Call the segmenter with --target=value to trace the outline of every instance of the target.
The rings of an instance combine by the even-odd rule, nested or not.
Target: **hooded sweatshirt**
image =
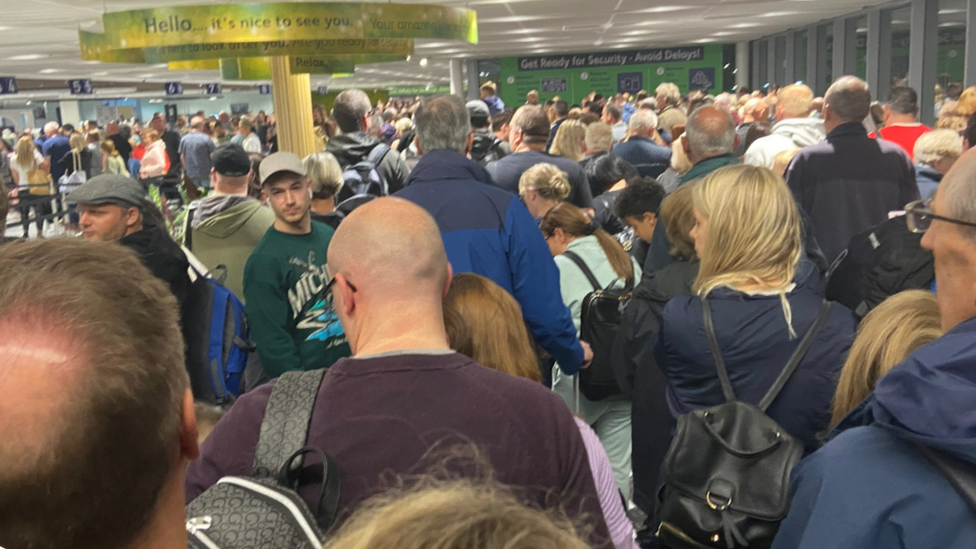
[[[340,134],[330,139],[327,144],[326,151],[332,153],[336,158],[340,166],[344,169],[362,161],[366,160],[373,148],[381,144],[379,140],[369,137],[363,132]],[[390,150],[377,165],[377,172],[387,183],[390,195],[403,188],[411,170],[396,151]]]
[[[796,148],[802,148],[820,143],[827,136],[822,120],[814,118],[789,118],[776,123],[773,127],[770,135],[761,138],[752,143],[746,152],[743,160],[746,165],[762,166],[772,169],[775,164],[776,156],[781,153]]]
[[[877,382],[874,393],[842,421],[829,444],[800,463],[793,471],[791,509],[780,528],[772,549],[854,548],[877,549],[897,547],[910,548],[970,549],[976,546],[976,521],[969,507],[940,471],[912,445],[918,443],[954,456],[976,466],[976,372],[976,319],[967,320],[930,345],[921,348]]]
[[[244,268],[248,258],[274,221],[274,212],[269,208],[262,206],[260,202],[247,196],[231,195],[212,195],[190,206],[195,210],[191,224],[189,247],[192,253],[208,268],[215,269],[219,264],[226,267],[225,286],[244,302],[243,283]]]

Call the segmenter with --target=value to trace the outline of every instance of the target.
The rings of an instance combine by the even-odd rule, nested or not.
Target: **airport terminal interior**
[[[0,0],[0,545],[0,549],[890,549],[973,549],[976,545],[976,203],[976,0],[463,0],[251,3],[217,0]]]

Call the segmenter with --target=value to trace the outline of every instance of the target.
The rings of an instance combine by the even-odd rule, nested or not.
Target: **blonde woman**
[[[567,119],[559,126],[549,152],[550,154],[567,158],[576,162],[582,161],[584,157],[586,128],[580,121]]]
[[[719,347],[736,399],[755,405],[765,396],[818,315],[824,300],[815,292],[820,283],[810,262],[802,261],[801,220],[796,204],[782,178],[765,167],[731,166],[714,172],[691,188],[696,223],[691,232],[701,267],[693,288],[695,295],[674,298],[665,308],[654,356],[668,381],[667,398],[674,417],[727,402],[705,333],[704,306],[709,306]],[[819,447],[817,435],[829,425],[830,405],[843,361],[854,338],[855,316],[841,305],[833,303],[824,326],[766,413],[802,444],[808,454]]]
[[[108,174],[115,174],[128,175],[128,171],[126,167],[123,159],[117,150],[112,140],[106,139],[101,143],[100,147],[103,153],[103,173]]]
[[[932,292],[923,290],[909,290],[890,297],[868,314],[859,325],[856,338],[841,372],[833,403],[833,415],[830,426],[837,426],[845,416],[857,407],[873,391],[877,381],[896,365],[910,356],[915,350],[936,340],[944,334],[937,298]]]
[[[30,136],[24,136],[18,140],[15,150],[11,155],[9,162],[13,179],[16,186],[15,191],[11,193],[19,198],[18,206],[21,216],[24,238],[29,234],[30,209],[33,209],[35,218],[52,213],[51,200],[46,195],[50,194],[52,190],[49,173],[39,169],[44,160]],[[36,224],[39,236],[43,233],[43,221],[39,220]],[[35,179],[35,183],[31,185],[31,175]]]
[[[313,221],[327,224],[335,230],[343,217],[335,213],[336,198],[344,183],[341,167],[333,154],[328,152],[318,152],[306,157],[303,162],[307,175],[312,183],[312,193],[311,216]]]
[[[72,133],[69,139],[71,150],[62,157],[59,161],[60,165],[64,168],[64,175],[69,176],[76,171],[85,171],[86,178],[91,177],[91,152],[88,150],[86,137],[79,133]]]
[[[571,190],[566,173],[549,163],[541,163],[531,167],[522,174],[519,181],[519,195],[531,215],[536,219],[540,219],[551,209],[568,198]]]
[[[966,129],[969,119],[976,111],[976,86],[971,86],[963,91],[958,100],[951,109],[947,110],[943,109],[936,124],[936,129],[948,129],[956,132],[960,132]]]

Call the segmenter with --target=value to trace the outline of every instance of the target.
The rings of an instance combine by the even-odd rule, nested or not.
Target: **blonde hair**
[[[670,255],[684,261],[693,261],[697,260],[694,240],[690,237],[690,232],[695,225],[694,208],[692,193],[692,186],[682,185],[666,197],[661,206],[660,213],[661,221],[664,225],[668,238],[671,242]]]
[[[312,184],[313,199],[326,200],[338,194],[344,183],[342,170],[337,160],[331,152],[318,152],[307,156],[303,161],[303,165]]]
[[[87,141],[86,137],[81,134],[76,132],[71,134],[69,138],[69,142],[72,152],[79,153],[87,149]]]
[[[36,161],[35,155],[36,147],[32,139],[28,136],[24,136],[19,139],[16,146],[15,157],[16,164],[25,169],[34,169]],[[26,182],[21,182],[21,185],[26,185]]]
[[[963,139],[958,133],[947,129],[936,129],[920,136],[914,146],[913,154],[916,164],[932,165],[939,160],[950,160],[954,162],[963,153]]]
[[[546,213],[540,224],[540,228],[546,237],[551,237],[554,233],[555,229],[559,228],[568,236],[579,238],[592,235],[596,237],[610,265],[614,271],[621,279],[630,280],[634,278],[634,269],[629,255],[617,240],[601,229],[597,228],[586,214],[580,208],[565,202],[557,205]]]
[[[937,299],[933,293],[925,290],[910,290],[891,296],[868,314],[858,327],[856,337],[841,372],[835,395],[833,400],[831,426],[835,426],[873,391],[876,383],[893,367],[904,360],[920,347],[932,342],[944,335]]]
[[[778,153],[775,157],[772,169],[777,175],[785,176],[786,171],[793,158],[801,149],[795,147]]]
[[[546,163],[540,163],[531,167],[522,174],[519,181],[519,194],[523,196],[530,190],[535,190],[541,198],[549,200],[564,201],[569,195],[571,191],[567,174],[552,164]]]
[[[584,157],[582,148],[582,144],[585,139],[586,133],[586,128],[580,121],[567,119],[559,126],[549,152],[554,155],[564,157],[577,162],[581,161]]]
[[[405,132],[410,130],[414,128],[414,125],[412,119],[405,117],[396,121],[394,125],[397,132],[401,135]]]
[[[586,126],[585,138],[586,148],[591,151],[610,151],[613,143],[612,127],[601,121],[592,123]]]
[[[541,375],[538,360],[533,348],[520,306],[511,295],[488,278],[472,273],[462,273],[455,276],[443,301],[443,312],[446,330],[451,348],[482,365],[513,376],[541,382]]]
[[[569,110],[566,117],[569,120],[580,120],[582,115],[582,109],[578,107]]]
[[[404,494],[380,495],[365,502],[325,545],[324,549],[585,549],[589,546],[580,539],[581,533],[563,516],[527,507],[521,503],[501,486],[494,484],[478,485],[470,482],[456,481],[436,486],[417,489]]]
[[[806,117],[812,111],[814,95],[811,89],[807,86],[803,84],[794,84],[783,87],[776,93],[779,100],[778,105],[786,118],[799,118]]]
[[[107,139],[101,142],[100,147],[103,152],[113,157],[119,156],[113,141]]]
[[[677,138],[674,138],[671,145],[672,154],[671,155],[670,166],[673,171],[682,175],[690,171],[693,166],[681,144],[681,140]]]
[[[704,298],[716,288],[724,286],[734,288],[755,284],[770,286],[779,293],[791,338],[796,336],[792,326],[792,310],[786,298],[786,290],[792,284],[803,249],[799,214],[794,198],[781,177],[765,167],[738,165],[719,169],[695,184],[692,191],[695,210],[708,221],[701,260],[700,272],[694,286],[695,293]]]

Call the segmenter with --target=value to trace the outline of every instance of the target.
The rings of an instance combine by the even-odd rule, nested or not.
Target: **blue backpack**
[[[244,373],[248,358],[254,347],[250,341],[243,303],[223,283],[226,277],[226,267],[220,265],[211,271],[204,273],[195,257],[187,253],[195,279],[191,284],[183,309],[183,329],[186,346],[186,364],[190,378],[194,399],[213,405],[231,404],[242,391]]]

